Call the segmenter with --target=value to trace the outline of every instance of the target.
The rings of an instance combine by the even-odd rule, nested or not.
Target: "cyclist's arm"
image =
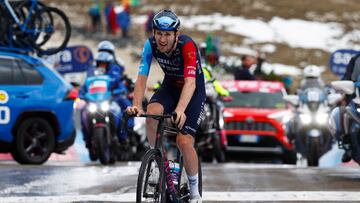
[[[151,46],[149,40],[147,40],[144,45],[141,61],[139,68],[139,71],[137,79],[135,83],[134,96],[133,105],[142,108],[142,101],[145,93],[146,87],[147,79],[150,69],[150,67],[152,59],[152,51]]]
[[[196,50],[195,46],[192,42],[188,42],[188,43],[184,45],[183,51],[184,65],[184,85],[182,89],[181,95],[175,111],[179,111],[184,112],[186,108],[192,97],[196,87],[196,66],[197,68],[196,61]]]

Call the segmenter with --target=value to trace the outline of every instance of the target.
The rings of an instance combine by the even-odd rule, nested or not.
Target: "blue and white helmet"
[[[111,54],[105,51],[102,51],[100,52],[96,55],[95,60],[97,62],[105,62],[110,63],[114,61],[114,56]]]
[[[161,11],[154,16],[152,23],[153,29],[156,29],[164,31],[177,31],[180,27],[180,21],[176,14],[173,12],[169,10],[164,10],[162,11]]]
[[[115,53],[115,46],[109,41],[106,40],[102,41],[98,44],[97,49],[98,53],[99,52],[105,51],[110,53],[113,54]]]

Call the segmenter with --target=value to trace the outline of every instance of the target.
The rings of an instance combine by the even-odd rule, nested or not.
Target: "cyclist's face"
[[[169,52],[171,51],[175,42],[176,37],[178,37],[178,32],[172,31],[168,31],[154,30],[155,42],[156,40],[157,45],[159,50],[164,53]]]

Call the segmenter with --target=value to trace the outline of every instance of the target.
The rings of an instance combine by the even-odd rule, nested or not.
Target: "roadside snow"
[[[342,48],[360,48],[360,47],[353,42],[360,42],[358,31],[353,31],[346,34],[343,28],[343,25],[338,23],[327,23],[308,21],[297,19],[285,19],[274,16],[268,23],[259,19],[248,19],[238,16],[232,16],[216,13],[211,15],[187,16],[181,16],[182,26],[186,28],[209,32],[219,30],[223,30],[230,33],[240,35],[246,37],[249,43],[283,43],[287,44],[291,47],[310,49],[320,49],[329,52]],[[144,23],[146,19],[146,16],[134,16],[134,23]]]

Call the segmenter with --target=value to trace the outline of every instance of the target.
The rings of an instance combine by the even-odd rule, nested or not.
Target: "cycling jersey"
[[[143,75],[148,76],[150,69],[151,62],[153,57],[157,60],[165,75],[163,83],[172,85],[176,87],[182,88],[184,82],[184,78],[191,77],[196,77],[196,86],[200,87],[204,86],[204,79],[203,73],[201,67],[200,56],[196,46],[193,40],[189,37],[185,35],[180,35],[178,39],[177,45],[174,51],[168,56],[157,49],[157,45],[154,37],[149,38],[145,43],[142,56],[141,63],[139,69],[139,75]]]
[[[184,83],[184,79],[190,77],[196,78],[196,88],[192,97],[184,113],[187,118],[181,131],[184,134],[190,134],[194,136],[199,125],[206,95],[205,90],[204,75],[202,71],[200,57],[199,53],[195,44],[191,38],[185,35],[180,35],[175,50],[168,56],[157,49],[157,45],[154,37],[149,38],[145,43],[141,63],[139,69],[139,75],[149,76],[151,62],[153,57],[157,60],[165,75],[160,87],[154,94],[148,103],[160,103],[164,108],[164,113],[170,113],[174,111],[179,100]]]

